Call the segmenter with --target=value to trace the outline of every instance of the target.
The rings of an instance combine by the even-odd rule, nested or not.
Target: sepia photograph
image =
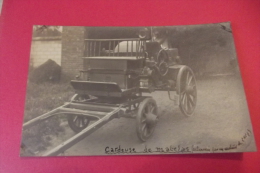
[[[33,26],[29,67],[20,153],[20,157],[73,156],[118,155],[190,154],[203,153],[219,153],[252,152],[256,151],[255,141],[235,48],[231,25],[228,21],[223,23],[177,26],[117,27],[59,26],[37,25]]]

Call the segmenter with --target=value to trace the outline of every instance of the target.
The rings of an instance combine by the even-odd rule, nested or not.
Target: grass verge
[[[74,91],[70,84],[66,82],[56,83],[45,83],[39,84],[28,82],[27,87],[26,100],[25,105],[24,122],[26,122],[62,105],[66,102],[70,100],[74,93]],[[31,155],[37,154],[38,152],[43,151],[50,145],[52,138],[59,135],[59,133],[64,131],[63,127],[60,126],[61,122],[66,120],[64,116],[57,116],[38,124],[27,130],[24,130],[22,136],[22,141],[21,154],[22,156]]]

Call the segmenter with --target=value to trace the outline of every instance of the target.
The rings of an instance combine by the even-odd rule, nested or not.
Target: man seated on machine
[[[169,30],[165,27],[153,27],[152,30],[152,41],[157,42],[160,44],[161,49],[166,50],[168,54],[169,57],[172,58],[172,61],[176,61],[177,64],[181,64],[181,60],[179,56],[178,55],[178,50],[177,48],[173,48],[170,42],[170,37]]]

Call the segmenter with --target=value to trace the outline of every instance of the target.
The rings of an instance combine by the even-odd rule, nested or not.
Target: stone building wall
[[[37,67],[45,62],[49,59],[54,60],[57,64],[61,65],[61,37],[51,37],[47,38],[35,37],[37,38],[33,38],[31,46],[31,54],[30,65],[33,67]]]
[[[78,73],[83,67],[83,62],[82,58],[84,53],[84,47],[85,31],[85,27],[78,27],[65,26],[64,28],[63,26],[62,39],[62,49],[61,53],[62,57],[61,59],[62,75],[63,78],[74,79],[75,77]]]

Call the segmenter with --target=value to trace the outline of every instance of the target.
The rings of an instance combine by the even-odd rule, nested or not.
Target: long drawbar
[[[54,156],[59,154],[63,152],[77,143],[98,129],[111,120],[115,118],[120,116],[122,110],[121,106],[115,107],[117,106],[109,106],[99,105],[80,103],[75,103],[71,102],[69,103],[65,103],[64,105],[57,108],[51,111],[31,120],[23,124],[23,130],[25,130],[50,118],[55,116],[56,115],[64,114],[71,115],[79,115],[88,117],[89,119],[96,120],[96,121],[69,139],[65,141],[61,144],[52,149],[44,154],[42,155],[45,156]]]

